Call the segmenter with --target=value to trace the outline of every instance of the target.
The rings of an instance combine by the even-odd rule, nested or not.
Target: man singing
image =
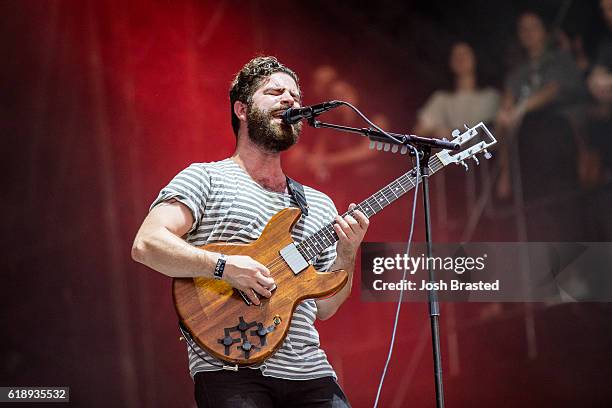
[[[132,251],[132,258],[169,277],[212,277],[216,266],[225,261],[222,278],[233,287],[244,292],[255,305],[260,304],[259,297],[270,297],[274,282],[269,270],[262,264],[247,256],[233,255],[222,258],[221,254],[196,248],[211,242],[231,242],[250,243],[257,239],[272,216],[284,208],[299,206],[288,189],[287,178],[281,166],[280,153],[288,149],[298,141],[302,123],[286,125],[280,115],[289,108],[299,107],[301,94],[296,74],[273,57],[257,57],[247,63],[234,78],[230,91],[231,123],[237,142],[236,150],[230,158],[217,162],[193,164],[179,173],[159,194],[136,236]],[[314,267],[319,271],[342,269],[348,271],[348,284],[330,298],[302,301],[295,310],[287,336],[281,348],[256,368],[240,368],[237,372],[220,369],[222,364],[195,344],[188,348],[190,372],[195,381],[195,397],[199,407],[349,407],[348,400],[336,382],[336,375],[320,345],[318,333],[314,326],[315,318],[324,320],[330,318],[350,294],[356,253],[368,227],[368,218],[358,210],[343,218],[339,216],[331,199],[322,193],[304,185],[304,191],[308,205],[308,215],[301,217],[292,230],[293,241],[299,242],[326,225],[335,218],[334,229],[339,238],[337,245],[327,249],[314,260]]]

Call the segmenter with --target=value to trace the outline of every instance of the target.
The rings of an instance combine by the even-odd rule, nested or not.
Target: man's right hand
[[[252,257],[241,255],[231,255],[227,257],[225,267],[223,274],[223,279],[233,287],[242,291],[250,300],[254,304],[259,306],[260,302],[258,296],[259,295],[269,298],[271,295],[269,288],[273,288],[274,282],[269,270],[262,264],[256,261]]]

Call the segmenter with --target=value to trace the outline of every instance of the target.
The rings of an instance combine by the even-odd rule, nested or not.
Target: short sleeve
[[[551,66],[548,81],[554,81],[558,83],[561,89],[558,97],[559,101],[567,103],[572,102],[585,96],[586,91],[583,85],[583,82],[579,72],[571,56],[566,53],[560,52],[556,54],[555,62]]]
[[[211,184],[211,179],[208,170],[201,164],[194,163],[180,172],[172,179],[168,185],[161,190],[158,196],[150,206],[150,210],[160,203],[173,199],[178,201],[188,207],[192,215],[194,221],[189,231],[190,234],[200,223],[206,207],[207,200],[210,194]]]
[[[498,91],[492,88],[486,88],[483,93],[483,99],[481,115],[480,121],[487,123],[492,122],[495,118],[495,116],[499,108],[500,102],[501,97]]]
[[[423,107],[418,113],[418,118],[427,129],[434,129],[446,127],[444,117],[444,107],[447,96],[443,91],[437,91],[431,95]]]

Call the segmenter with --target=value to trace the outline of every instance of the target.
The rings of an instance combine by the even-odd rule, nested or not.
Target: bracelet
[[[222,254],[220,254],[213,273],[215,279],[222,279],[223,274],[226,263],[226,255]]]

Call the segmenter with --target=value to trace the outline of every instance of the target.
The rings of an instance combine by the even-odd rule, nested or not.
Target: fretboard
[[[342,214],[342,218],[355,210],[359,210],[369,218],[376,214],[411,190],[417,185],[416,176],[416,170],[412,169],[387,185],[357,205],[354,209]],[[298,250],[306,260],[311,260],[338,241],[338,237],[333,228],[334,220],[297,245]],[[436,154],[430,158],[428,167],[430,175],[435,173],[444,166]]]

